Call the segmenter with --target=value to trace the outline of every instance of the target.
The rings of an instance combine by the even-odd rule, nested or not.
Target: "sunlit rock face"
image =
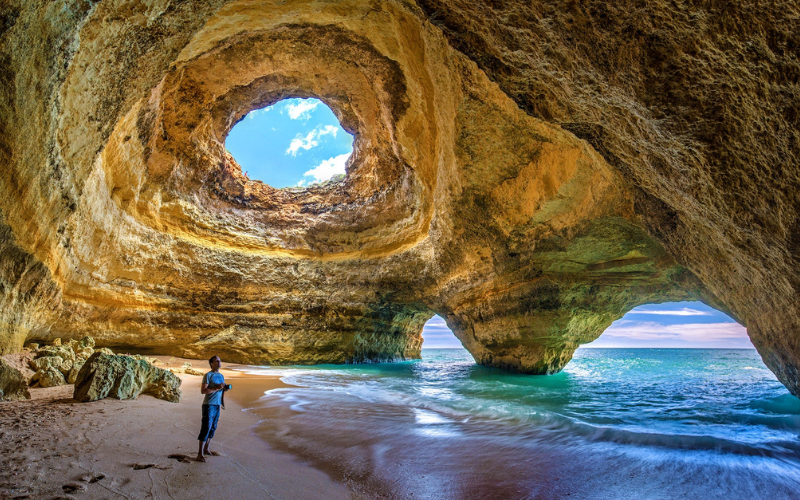
[[[157,0],[150,2],[7,2],[0,12],[0,124],[0,191],[0,352],[16,352],[27,339],[96,337],[98,345],[253,363],[363,362],[419,357],[422,324],[438,312],[479,362],[531,374],[560,371],[578,345],[596,339],[610,323],[638,304],[696,298],[731,313],[744,324],[768,365],[795,394],[800,350],[797,260],[798,76],[798,41],[789,3],[685,10],[671,4],[484,2],[314,2],[222,1],[177,3]],[[289,97],[316,97],[329,106],[356,140],[345,181],[303,189],[278,190],[247,178],[223,146],[227,132],[248,112]]]

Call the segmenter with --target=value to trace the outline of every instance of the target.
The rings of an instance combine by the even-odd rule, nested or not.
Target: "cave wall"
[[[591,144],[628,185],[643,226],[683,266],[691,270],[724,305],[720,307],[743,323],[765,362],[794,394],[798,389],[798,291],[800,287],[798,236],[800,133],[800,33],[797,29],[798,5],[793,2],[612,2],[591,0],[576,2],[483,2],[420,0],[418,4],[458,50],[467,55],[529,115],[555,122]]]
[[[223,1],[196,3],[157,0],[120,2],[8,2],[0,9],[0,158],[7,167],[0,172],[0,351],[18,351],[26,340],[92,335],[103,345],[197,357],[218,353],[229,361],[272,363],[362,362],[419,357],[422,324],[438,312],[479,363],[529,373],[553,373],[567,364],[576,346],[597,338],[610,323],[641,303],[696,299],[727,311],[743,323],[768,366],[793,393],[798,391],[797,236],[798,80],[797,37],[790,4],[723,6],[624,2],[317,2]],[[321,98],[356,138],[345,181],[302,189],[277,190],[246,177],[224,148],[224,136],[247,112],[287,97]]]

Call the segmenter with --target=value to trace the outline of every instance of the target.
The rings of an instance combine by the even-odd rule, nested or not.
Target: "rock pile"
[[[34,343],[27,346],[30,351],[34,353],[35,358],[30,361],[30,367],[36,372],[31,379],[30,385],[36,385],[40,387],[51,387],[75,383],[77,375],[86,360],[94,354],[95,341],[91,336],[85,336],[79,341],[71,340],[66,344],[62,344],[60,339],[56,339],[50,346],[41,347]],[[107,348],[101,348],[100,351],[111,353]]]
[[[71,340],[63,344],[61,339],[55,339],[50,345],[42,346],[36,343],[29,343],[24,354],[14,358],[12,364],[0,357],[0,401],[30,399],[29,386],[46,388],[76,383],[74,397],[80,401],[92,401],[108,397],[120,399],[132,399],[143,393],[173,402],[179,402],[181,396],[180,387],[181,381],[173,373],[203,374],[186,363],[182,367],[166,370],[153,366],[160,362],[156,358],[135,354],[116,355],[108,348],[96,348],[93,337],[86,336],[80,340]]]

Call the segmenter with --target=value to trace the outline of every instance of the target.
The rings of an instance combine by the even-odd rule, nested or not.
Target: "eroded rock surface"
[[[31,397],[28,387],[28,381],[22,372],[18,369],[14,367],[0,356],[0,401],[10,401],[30,399]]]
[[[67,383],[62,370],[58,367],[54,366],[45,366],[45,367],[38,369],[31,379],[30,384],[35,386],[44,388],[53,387],[64,385]]]
[[[73,339],[62,345],[60,338],[53,339],[50,345],[40,347],[38,343],[27,343],[24,353],[24,358],[18,359],[34,372],[31,377],[31,385],[37,385],[41,387],[49,387],[75,383],[77,375],[85,362],[94,352],[95,341],[92,337],[86,336],[79,340]],[[100,351],[113,355],[111,351],[103,347]],[[55,375],[54,371],[60,372],[61,376]]]
[[[83,366],[77,376],[73,395],[74,399],[83,402],[94,401],[108,397],[119,399],[135,399],[141,394],[147,394],[171,402],[180,402],[181,394],[180,388],[181,380],[171,372],[153,366],[146,361],[123,355],[109,355],[98,351],[90,357]]]
[[[743,323],[768,366],[797,395],[800,354],[798,182],[800,99],[796,6],[789,2],[691,5],[655,2],[393,2],[259,2],[242,0],[180,3],[162,1],[82,3],[9,1],[0,9],[0,159],[6,167],[0,173],[0,352],[17,352],[27,340],[74,339],[92,333],[101,345],[201,358],[217,353],[227,361],[275,363],[355,362],[419,357],[421,326],[438,312],[480,363],[530,373],[552,373],[562,368],[578,345],[595,339],[614,320],[641,303],[697,299],[724,310]],[[327,103],[356,141],[344,181],[305,189],[278,190],[246,178],[224,147],[225,134],[249,111],[285,98],[313,96]]]

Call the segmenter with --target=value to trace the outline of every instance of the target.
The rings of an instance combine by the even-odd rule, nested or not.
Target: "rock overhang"
[[[233,247],[247,233],[256,236],[243,244],[305,256],[361,252],[380,253],[382,247],[396,247],[417,239],[430,217],[430,198],[423,193],[432,186],[418,175],[421,165],[410,166],[400,152],[395,126],[407,109],[403,74],[392,60],[368,50],[368,43],[337,27],[279,26],[273,31],[239,35],[218,44],[210,51],[171,69],[140,108],[131,110],[127,127],[119,127],[113,134],[103,162],[112,193],[119,192],[118,201],[147,218],[155,199],[164,200],[163,192],[177,201],[166,209],[179,220],[174,230],[184,232],[191,226],[196,237],[212,232],[215,239],[228,240]],[[340,184],[302,189],[280,190],[246,179],[223,147],[224,139],[231,127],[252,109],[268,105],[286,97],[317,97],[327,104],[356,139],[347,179]],[[131,162],[143,169],[131,178]],[[240,229],[247,224],[249,231],[225,231],[227,227]],[[138,144],[125,145],[130,137],[139,137]],[[157,215],[155,224],[168,219]],[[112,159],[121,158],[118,167]]]
[[[421,326],[435,312],[442,315],[479,362],[535,374],[560,370],[579,344],[594,339],[614,320],[639,303],[692,298],[735,312],[743,322],[752,317],[708,272],[697,278],[698,263],[684,257],[671,239],[677,223],[666,221],[652,186],[633,181],[601,139],[603,126],[538,118],[507,93],[507,81],[468,56],[472,47],[424,16],[429,4],[340,2],[217,2],[192,12],[169,6],[104,3],[88,9],[73,27],[63,27],[60,36],[72,45],[62,71],[38,68],[54,85],[38,92],[55,104],[38,118],[51,153],[43,159],[25,127],[7,142],[14,167],[2,179],[6,196],[0,208],[13,243],[5,258],[39,267],[40,292],[19,295],[20,274],[6,273],[5,350],[19,348],[26,338],[95,336],[101,342],[197,356],[213,351],[237,361],[301,363],[398,359],[419,356]],[[316,97],[324,101],[357,139],[345,182],[300,190],[277,190],[247,179],[223,147],[226,133],[249,111],[288,97]],[[43,21],[49,14],[30,6],[22,16]],[[26,91],[17,91],[16,109],[23,109]],[[58,177],[37,168],[44,162]]]

